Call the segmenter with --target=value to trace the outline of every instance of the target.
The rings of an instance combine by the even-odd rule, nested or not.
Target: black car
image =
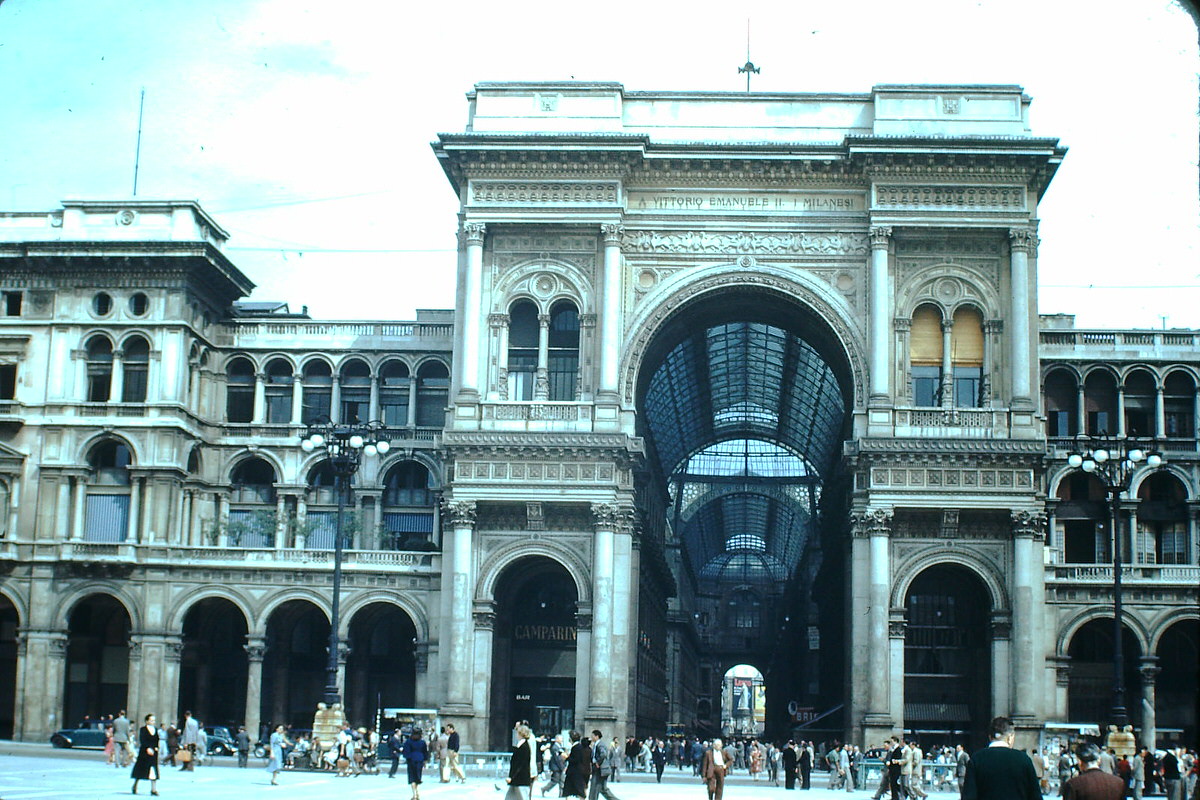
[[[50,743],[57,748],[78,748],[103,749],[106,743],[106,739],[104,723],[99,720],[89,721],[85,727],[59,729],[50,738]]]
[[[204,726],[203,730],[207,737],[207,754],[212,755],[233,755],[237,752],[236,740],[227,726]]]

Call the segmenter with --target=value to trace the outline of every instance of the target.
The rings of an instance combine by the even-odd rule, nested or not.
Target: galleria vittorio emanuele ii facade
[[[1143,740],[1196,738],[1200,331],[1078,329],[1069,315],[1038,316],[1038,206],[1067,150],[1029,132],[1029,98],[1016,86],[882,86],[854,95],[635,92],[606,83],[483,83],[469,93],[466,126],[438,136],[432,148],[461,204],[456,308],[416,312],[416,320],[322,321],[284,305],[248,299],[254,283],[226,256],[222,225],[193,201],[67,201],[58,209],[0,213],[0,736],[41,742],[59,726],[125,708],[171,720],[188,708],[207,722],[309,726],[325,680],[337,498],[328,462],[299,446],[308,421],[381,421],[391,446],[356,473],[347,519],[339,619],[339,681],[352,724],[372,724],[379,707],[437,708],[472,750],[505,746],[513,720],[633,735],[720,731],[722,678],[734,664],[757,667],[765,684],[767,736],[786,739],[794,728],[869,745],[900,729],[978,745],[990,716],[1005,713],[1030,737],[1049,723],[1108,723],[1114,680],[1113,515],[1120,543],[1126,707]],[[1103,434],[1163,457],[1134,464],[1127,494],[1110,507],[1100,478],[1067,462]]]

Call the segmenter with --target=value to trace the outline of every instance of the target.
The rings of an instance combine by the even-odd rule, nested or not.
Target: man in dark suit
[[[782,762],[784,767],[785,777],[785,790],[794,790],[795,786],[798,766],[798,759],[795,741],[789,740],[782,752]]]
[[[1099,764],[1101,751],[1095,743],[1085,743],[1079,746],[1077,753],[1081,768],[1081,772],[1064,784],[1062,795],[1067,800],[1123,800],[1125,793],[1125,785],[1124,781],[1101,770]]]
[[[1012,747],[1015,740],[1015,731],[1011,720],[1005,717],[996,717],[990,724],[992,740],[989,746],[973,754],[967,766],[962,795],[962,800],[1040,800],[1041,796],[1039,782],[1032,762],[1028,755]]]
[[[592,753],[593,765],[591,775],[591,784],[589,790],[589,800],[597,800],[598,796],[602,795],[608,800],[619,800],[608,787],[608,781],[613,772],[614,766],[612,760],[614,756],[610,748],[605,745],[601,731],[593,729],[592,736]]]

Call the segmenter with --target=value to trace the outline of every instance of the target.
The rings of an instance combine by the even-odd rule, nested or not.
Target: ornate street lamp
[[[1151,470],[1159,468],[1165,463],[1164,457],[1155,449],[1153,440],[1140,441],[1132,438],[1116,436],[1093,437],[1081,436],[1077,438],[1076,449],[1069,453],[1067,463],[1069,467],[1096,476],[1104,486],[1109,504],[1112,545],[1114,604],[1114,691],[1112,713],[1113,721],[1121,731],[1128,723],[1125,701],[1122,613],[1122,572],[1121,539],[1119,529],[1120,507],[1122,495],[1128,492],[1133,474],[1144,465]]]
[[[309,453],[324,448],[335,479],[335,489],[337,496],[337,513],[335,523],[334,562],[330,634],[324,702],[330,707],[341,702],[337,678],[339,610],[343,545],[343,517],[345,507],[349,501],[351,480],[361,464],[363,457],[387,453],[390,448],[388,430],[381,422],[335,424],[326,418],[309,423],[300,446],[304,452]]]

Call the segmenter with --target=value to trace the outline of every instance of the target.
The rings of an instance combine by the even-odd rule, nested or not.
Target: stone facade
[[[859,96],[627,92],[617,84],[479,84],[464,132],[440,136],[433,149],[462,203],[456,310],[419,313],[416,321],[321,322],[276,306],[238,302],[253,286],[221,252],[226,233],[194,203],[66,203],[59,212],[0,215],[0,364],[13,389],[0,403],[0,624],[0,691],[11,685],[13,735],[37,741],[74,716],[127,708],[169,717],[191,706],[209,721],[299,722],[316,707],[328,633],[332,489],[318,459],[297,446],[309,418],[384,419],[393,448],[357,475],[342,602],[340,676],[352,722],[370,725],[377,705],[436,707],[474,749],[504,746],[513,719],[629,734],[713,729],[724,670],[745,661],[765,672],[771,735],[790,730],[789,701],[826,718],[828,735],[869,744],[902,727],[969,740],[991,714],[1010,714],[1025,731],[1093,711],[1081,699],[1102,685],[1097,625],[1112,597],[1100,508],[1065,465],[1078,433],[1156,436],[1169,467],[1136,475],[1127,506],[1126,615],[1138,652],[1129,657],[1142,729],[1195,727],[1155,698],[1156,676],[1180,680],[1163,650],[1197,646],[1197,332],[1077,331],[1063,319],[1037,317],[1037,206],[1066,150],[1028,133],[1028,99],[1018,87],[882,86]],[[747,470],[736,486],[682,466],[733,441],[772,447],[808,472],[770,480]],[[757,336],[780,354],[761,374],[711,355],[739,337]],[[778,366],[778,408],[731,401],[730,374],[768,384]],[[775,581],[729,576],[751,556],[783,571]],[[762,530],[734,526],[734,509],[768,508]],[[704,389],[688,401],[663,401],[663,387]],[[823,375],[837,386],[822,395],[798,382]],[[930,623],[939,609],[953,609],[955,626]],[[658,383],[672,364],[691,371]]]

